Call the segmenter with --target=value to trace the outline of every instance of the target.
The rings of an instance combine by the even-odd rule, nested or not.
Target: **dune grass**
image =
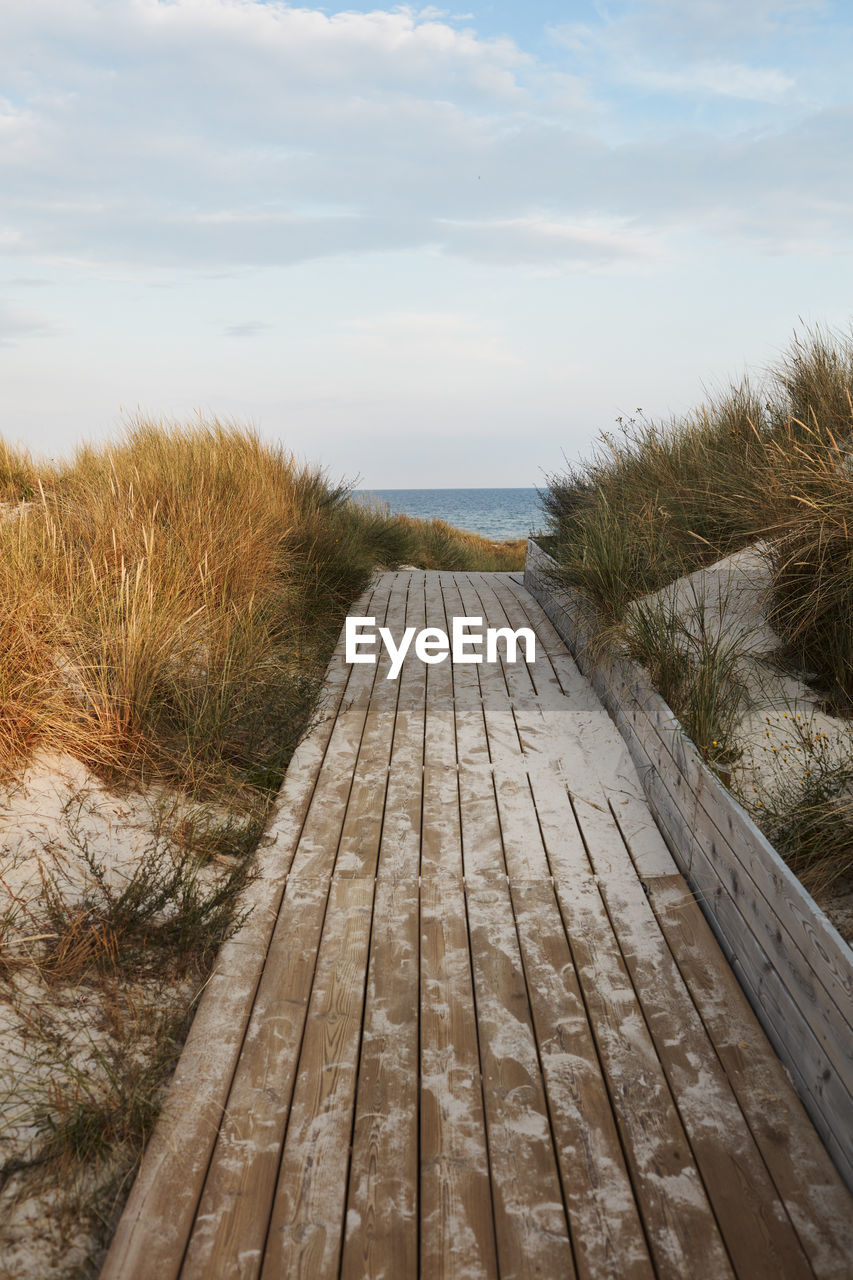
[[[560,577],[592,606],[600,621],[601,637],[623,643],[655,676],[663,693],[709,762],[724,766],[731,760],[739,699],[736,654],[712,643],[701,650],[656,594],[676,580],[753,543],[762,546],[773,574],[769,616],[793,668],[816,688],[830,713],[850,717],[853,707],[853,337],[816,330],[796,339],[761,388],[746,381],[681,419],[660,424],[637,418],[621,422],[618,435],[604,433],[589,461],[552,478],[542,497]],[[851,775],[837,769],[832,777],[847,779],[831,799],[813,797],[813,785],[795,797],[777,789],[758,818],[814,883],[831,879],[841,865],[849,869],[850,821],[838,826],[839,799]],[[825,839],[826,821],[835,823],[837,840]],[[840,859],[839,839],[849,853]],[[833,865],[820,865],[823,852]]]
[[[478,572],[523,570],[526,550],[526,538],[496,542],[472,532],[460,530],[439,519],[419,520],[403,515],[395,517],[395,526],[406,545],[406,561],[419,568]]]
[[[606,624],[621,624],[628,604],[751,543],[766,541],[774,572],[774,623],[804,666],[825,680],[828,695],[842,703],[853,694],[853,647],[851,621],[853,575],[853,339],[817,331],[794,343],[766,386],[757,390],[745,382],[682,419],[658,425],[638,418],[623,422],[619,436],[604,434],[590,461],[551,479],[542,497],[563,579],[592,604]]]
[[[279,774],[302,726],[315,682],[348,604],[365,585],[374,567],[399,560],[400,541],[389,518],[353,507],[343,491],[248,431],[215,424],[165,428],[140,421],[120,444],[105,450],[81,448],[70,465],[52,475],[27,508],[0,525],[0,595],[5,643],[0,652],[0,687],[6,694],[0,729],[0,767],[12,768],[23,753],[39,745],[70,752],[98,771],[142,782],[160,780],[190,788],[238,785],[265,771]]]
[[[386,509],[350,502],[348,492],[246,430],[217,423],[166,427],[141,421],[133,424],[121,442],[107,449],[81,448],[69,466],[40,475],[31,459],[4,446],[0,456],[0,485],[6,497],[28,501],[0,523],[0,771],[12,769],[39,745],[70,752],[99,772],[143,782],[157,780],[192,789],[278,779],[309,712],[316,686],[347,609],[377,567],[406,563],[433,568],[520,567],[524,544],[496,544],[441,523],[391,517]]]

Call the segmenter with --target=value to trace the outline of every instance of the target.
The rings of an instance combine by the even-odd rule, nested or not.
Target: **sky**
[[[299,7],[270,0],[1,0],[0,19],[0,435],[50,458],[113,436],[135,415],[189,421],[200,415],[246,423],[332,474],[365,488],[533,485],[589,453],[597,434],[638,411],[658,421],[684,413],[745,375],[764,377],[796,333],[817,325],[850,332],[853,267],[853,7],[845,0],[585,0],[478,3],[464,10],[370,5]]]

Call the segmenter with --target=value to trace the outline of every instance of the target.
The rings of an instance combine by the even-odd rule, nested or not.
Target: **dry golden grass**
[[[0,522],[0,771],[12,769],[40,745],[70,752],[103,774],[147,781],[160,778],[188,788],[280,777],[346,608],[378,566],[407,562],[442,568],[511,568],[523,564],[523,543],[495,544],[437,521],[416,521],[348,501],[347,492],[246,429],[215,422],[186,426],[136,421],[119,444],[103,449],[81,447],[70,465],[39,474],[31,460],[4,447],[0,460],[0,485],[28,501]]]
[[[439,519],[425,521],[402,515],[396,517],[396,523],[404,537],[409,539],[406,561],[424,569],[441,569],[479,572],[490,571],[510,571],[523,569],[526,550],[526,538],[497,542],[472,532],[460,530]]]
[[[103,450],[81,448],[69,467],[36,480],[37,497],[0,522],[0,693],[0,768],[10,770],[39,745],[69,751],[99,770],[146,780],[159,776],[188,787],[282,764],[269,758],[269,732],[284,729],[287,747],[305,711],[305,680],[316,677],[341,614],[376,564],[396,560],[389,520],[351,507],[342,491],[247,430],[212,423],[189,427],[138,422],[119,445]],[[21,474],[25,464],[17,467],[6,449],[6,473]],[[297,715],[289,734],[285,729],[290,707]]]

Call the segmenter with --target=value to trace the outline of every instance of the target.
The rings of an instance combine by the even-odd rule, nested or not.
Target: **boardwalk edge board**
[[[757,1016],[790,1075],[808,1113],[848,1187],[853,1191],[853,953],[762,833],[702,759],[641,667],[627,658],[599,653],[591,643],[594,627],[589,608],[556,578],[557,562],[532,539],[528,540],[523,583],[546,613],[619,728],[642,781],[650,808],[664,837]]]

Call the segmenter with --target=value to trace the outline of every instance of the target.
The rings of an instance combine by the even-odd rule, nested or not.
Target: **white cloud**
[[[28,338],[48,335],[51,331],[51,326],[47,318],[37,311],[0,301],[0,347],[14,346]]]
[[[0,247],[34,263],[72,263],[90,269],[169,267],[234,270],[404,249],[461,254],[475,261],[561,270],[647,260],[666,251],[666,239],[686,223],[712,234],[756,236],[769,244],[806,233],[815,218],[828,233],[847,236],[852,195],[850,177],[838,171],[840,113],[831,111],[722,139],[711,129],[645,131],[640,141],[616,142],[601,130],[601,86],[588,66],[544,66],[510,39],[484,39],[433,9],[335,13],[241,0],[5,0],[0,72],[7,96],[0,104]],[[680,38],[728,20],[741,32],[770,26],[792,7],[756,1],[736,20],[728,0],[687,6],[658,0],[621,8],[609,25],[564,37],[574,49],[596,47],[625,87],[640,82],[668,93],[757,100],[777,108],[794,90],[788,72],[729,57],[709,57],[673,66],[667,59],[625,61],[624,45],[631,33],[642,33],[641,49],[649,49],[654,22],[669,23]]]
[[[709,93],[734,98],[772,103],[781,101],[795,89],[795,80],[777,69],[752,67],[740,64],[705,62],[698,62],[679,70],[659,70],[639,71],[636,76],[637,83],[658,89],[682,93]]]
[[[223,331],[224,336],[231,338],[253,338],[265,333],[273,328],[273,325],[267,322],[253,320],[227,325]]]

